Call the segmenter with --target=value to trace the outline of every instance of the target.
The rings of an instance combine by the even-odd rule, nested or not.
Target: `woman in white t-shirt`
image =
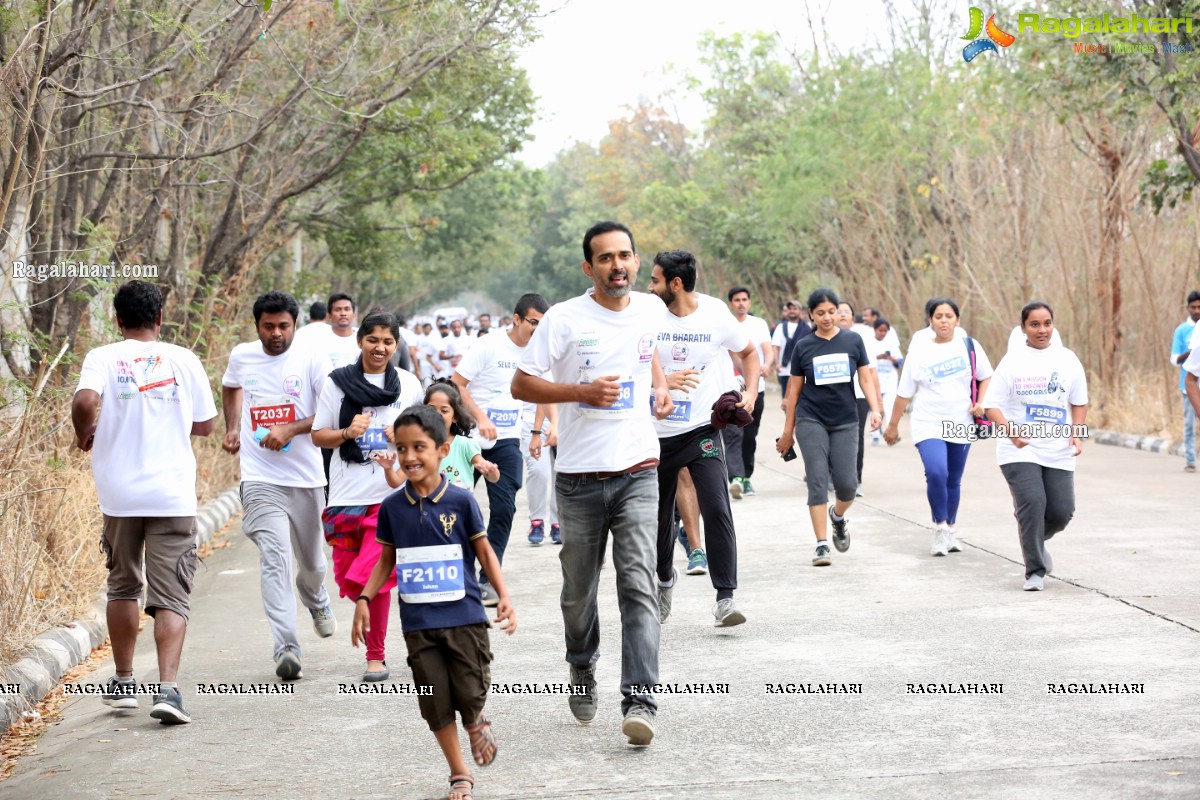
[[[1026,346],[1011,349],[998,365],[983,402],[989,418],[997,425],[997,460],[1012,494],[1025,566],[1025,591],[1041,591],[1044,587],[1044,576],[1053,570],[1053,562],[1044,542],[1063,530],[1075,513],[1073,477],[1076,459],[1081,455],[1088,400],[1086,376],[1080,361],[1069,348],[1053,345],[1053,312],[1045,302],[1032,301],[1021,310],[1021,327],[1027,338]]]
[[[312,427],[313,443],[334,451],[330,467],[330,484],[327,505],[322,514],[325,538],[331,546],[335,580],[342,596],[355,601],[363,592],[380,554],[376,531],[380,504],[391,491],[385,473],[395,467],[395,451],[390,438],[391,425],[405,408],[423,402],[421,383],[413,374],[389,365],[400,341],[398,321],[389,313],[369,314],[356,333],[361,352],[357,361],[332,371],[321,392]],[[365,681],[380,681],[389,678],[384,647],[390,609],[390,592],[396,581],[393,576],[370,602],[370,629],[367,636]]]
[[[993,369],[982,347],[968,337],[956,337],[960,314],[957,304],[951,298],[936,298],[927,304],[930,326],[935,336],[928,340],[914,340],[902,367],[890,421],[884,433],[888,446],[899,442],[898,425],[910,400],[915,400],[911,422],[911,435],[924,465],[928,499],[935,528],[930,554],[939,557],[960,550],[955,528],[961,493],[961,480],[974,436],[974,418],[983,416],[983,408],[972,398],[973,381],[979,381],[978,397],[986,393]]]

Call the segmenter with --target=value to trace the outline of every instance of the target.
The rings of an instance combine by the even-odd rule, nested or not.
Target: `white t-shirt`
[[[188,517],[197,515],[196,463],[190,440],[191,424],[211,420],[218,416],[208,378],[199,359],[192,352],[172,344],[128,339],[91,350],[84,359],[76,392],[87,389],[99,393],[102,401],[92,452],[92,469],[102,513],[115,517]]]
[[[318,342],[324,343],[325,337],[332,336],[332,330],[328,324],[322,320],[318,322],[311,322],[297,329],[294,335],[292,346],[300,345],[308,347],[312,346]]]
[[[469,382],[467,390],[477,407],[487,415],[497,430],[497,439],[486,439],[479,435],[478,428],[473,429],[471,436],[486,450],[494,446],[497,441],[505,439],[521,439],[523,403],[514,399],[511,393],[512,380],[525,349],[519,346],[505,332],[494,332],[477,341],[456,368],[456,372]]]
[[[600,377],[617,375],[622,385],[622,395],[612,407],[597,408],[573,402],[559,404],[559,433],[556,469],[561,473],[622,470],[660,454],[659,444],[651,416],[645,412],[652,398],[652,362],[658,336],[666,328],[666,308],[659,298],[648,293],[630,292],[628,306],[617,312],[608,310],[592,298],[592,291],[553,306],[544,314],[518,367],[528,374],[561,384],[585,383]]]
[[[749,314],[742,320],[737,322],[750,341],[754,343],[758,352],[761,365],[766,363],[767,349],[772,347],[772,335],[766,321],[761,318]],[[760,383],[760,391],[764,390],[764,384]]]
[[[655,419],[655,428],[659,437],[674,436],[710,424],[713,404],[729,387],[730,351],[741,352],[750,341],[739,323],[723,302],[708,295],[697,294],[698,308],[692,313],[680,318],[667,310],[665,317],[666,328],[660,333],[657,344],[660,362],[666,375],[689,369],[700,370],[699,385],[689,392],[680,390],[670,392],[675,406],[671,415],[660,421]],[[648,411],[653,419],[652,406]]]
[[[292,438],[286,451],[270,451],[254,440],[254,429],[301,420],[314,415],[322,388],[331,368],[326,355],[320,350],[291,347],[280,356],[270,356],[258,340],[237,345],[232,351],[222,382],[222,386],[243,389],[242,409],[240,423],[240,460],[242,480],[266,482],[281,486],[308,488],[325,486],[321,452],[312,442],[310,434],[301,434]]]
[[[875,339],[880,352],[888,351],[900,358],[902,352],[898,335],[895,328],[889,324],[889,329],[883,340]],[[870,329],[872,338],[874,338],[874,328],[870,326],[864,326]]]
[[[1072,425],[1071,405],[1087,405],[1088,397],[1085,372],[1076,355],[1068,348],[1051,346],[1041,350],[1027,346],[1010,350],[996,368],[983,403],[986,408],[999,408],[1010,423],[1044,423],[1062,425]],[[1036,463],[1045,467],[1074,471],[1076,460],[1070,449],[1069,436],[1033,437],[1027,447],[1018,448],[1007,438],[997,438],[997,464],[1022,463]]]
[[[478,341],[464,331],[461,335],[455,336],[452,332],[442,339],[441,346],[442,350],[450,357],[452,368],[456,368],[455,359],[460,359],[466,355]]]
[[[1010,335],[1007,345],[1007,350],[1010,351],[1020,347],[1027,347],[1027,337],[1018,324],[1013,330]],[[1050,347],[1062,346],[1062,341],[1058,329],[1054,328],[1051,333]]]
[[[797,327],[801,325],[801,322],[792,323],[785,320],[776,326],[771,342],[773,346],[780,348],[779,357],[779,364],[777,364],[777,376],[791,376],[790,364],[785,354],[788,338],[796,332]],[[808,333],[802,332],[796,335],[796,342]]]
[[[886,352],[900,360],[904,358],[903,352],[900,348],[898,336],[890,327],[888,332],[883,340],[877,340],[872,333],[871,339],[874,349],[872,353],[876,367],[881,393],[886,396],[894,395],[897,391],[899,375],[898,367],[888,358],[882,355]]]
[[[862,324],[855,324],[850,328],[851,332],[857,333],[863,341],[865,350],[869,359],[869,368],[877,369],[876,357],[881,343],[875,339],[872,329]],[[853,373],[853,386],[856,399],[865,399],[866,397],[860,385],[856,369]]]
[[[373,461],[365,464],[351,464],[342,459],[338,449],[334,447],[330,464],[330,489],[327,504],[333,506],[375,505],[381,502],[392,490],[388,484],[382,467]],[[422,403],[424,395],[420,382],[415,376],[405,370],[395,369],[400,378],[400,392],[396,401],[386,406],[365,407],[362,412],[371,415],[368,430],[356,439],[365,459],[377,451],[396,451],[386,438],[385,429],[390,428],[401,412],[410,406]],[[332,380],[326,380],[320,395],[312,430],[340,429],[339,419],[344,393]],[[382,389],[386,381],[384,374],[365,374],[366,380]]]
[[[357,327],[353,330],[349,336],[340,336],[333,332],[331,327],[327,343],[327,356],[331,365],[331,369],[342,367],[357,361],[361,355],[361,349],[357,337]]]
[[[965,426],[974,423],[970,413],[972,376],[968,351],[963,339],[955,338],[945,344],[931,340],[919,340],[904,361],[897,389],[898,396],[913,399],[911,434],[914,443],[932,439],[961,443],[969,442],[968,437],[948,437],[943,435],[943,423],[947,421]],[[975,378],[981,381],[993,376],[993,369],[985,352],[979,343],[975,342],[976,365]]]

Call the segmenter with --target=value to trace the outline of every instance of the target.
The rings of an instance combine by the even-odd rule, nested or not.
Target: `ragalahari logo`
[[[1001,30],[995,23],[995,13],[989,17],[985,26],[983,10],[976,7],[969,7],[970,27],[968,33],[961,38],[970,42],[963,50],[963,57],[966,62],[970,62],[979,55],[989,51],[999,53],[997,46],[1007,48],[1015,42],[1014,36]],[[980,36],[986,31],[986,37]]]

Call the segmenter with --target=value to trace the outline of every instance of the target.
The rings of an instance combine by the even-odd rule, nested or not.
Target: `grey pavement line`
[[[1118,602],[1154,617],[1176,624],[1194,633],[1200,633],[1200,629],[1174,618],[1137,604],[1127,599],[1084,584],[1078,581],[1051,574],[1049,578]],[[934,530],[931,526],[925,523],[910,519],[892,511],[880,507],[858,498],[854,504],[866,506],[880,513],[927,530]],[[959,539],[960,543],[1018,566],[1023,566],[1022,562],[1005,555],[972,543],[966,539]],[[768,469],[801,482],[795,475],[770,465],[764,465]]]
[[[7,688],[14,685],[21,687],[19,692],[0,692],[0,734],[4,733],[10,725],[16,723],[59,683],[66,672],[86,660],[94,649],[102,645],[109,635],[104,611],[105,596],[102,590],[101,598],[84,615],[38,636],[28,654],[0,673],[0,684]],[[239,490],[236,486],[222,492],[213,500],[198,509],[196,520],[198,544],[205,544],[232,518],[240,506]]]

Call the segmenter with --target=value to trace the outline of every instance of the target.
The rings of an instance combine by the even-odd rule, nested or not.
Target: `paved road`
[[[758,496],[734,503],[740,543],[740,603],[750,621],[738,629],[716,630],[709,615],[714,595],[706,577],[684,577],[662,639],[662,681],[728,685],[728,693],[663,696],[655,742],[644,750],[629,749],[619,731],[619,626],[611,573],[603,580],[599,715],[589,728],[574,723],[561,696],[493,695],[488,706],[501,747],[495,765],[477,772],[479,798],[640,798],[861,797],[1196,798],[1200,793],[1200,543],[1191,520],[1200,476],[1183,474],[1179,459],[1114,448],[1089,446],[1078,466],[1078,514],[1052,548],[1058,570],[1043,593],[1025,593],[1010,500],[989,442],[975,446],[965,480],[960,532],[964,553],[932,559],[921,468],[914,448],[903,443],[867,451],[865,498],[851,511],[852,549],[828,568],[814,569],[799,461],[786,465],[768,451],[755,478]],[[338,696],[338,684],[357,680],[362,655],[348,646],[349,601],[335,607],[342,630],[330,641],[303,631],[305,677],[290,697],[197,696],[196,683],[274,682],[269,638],[258,597],[256,550],[237,534],[232,547],[213,555],[199,577],[181,681],[194,724],[166,729],[140,712],[113,712],[91,698],[76,698],[0,792],[10,798],[300,796],[420,799],[444,797],[446,769],[411,696]],[[518,530],[504,564],[521,622],[515,638],[493,637],[496,683],[563,683],[566,679],[557,597],[560,578],[555,547],[530,548]],[[1143,684],[1142,694],[1048,694],[1048,683]],[[861,694],[768,694],[768,684],[861,684]],[[913,694],[907,684],[1003,684],[1003,694]],[[393,625],[391,667],[396,683],[410,683],[397,621]],[[136,671],[145,680],[155,676],[149,630],[140,643]],[[781,413],[772,407],[761,435],[764,451],[781,428]],[[113,674],[109,663],[90,679],[97,682]]]

